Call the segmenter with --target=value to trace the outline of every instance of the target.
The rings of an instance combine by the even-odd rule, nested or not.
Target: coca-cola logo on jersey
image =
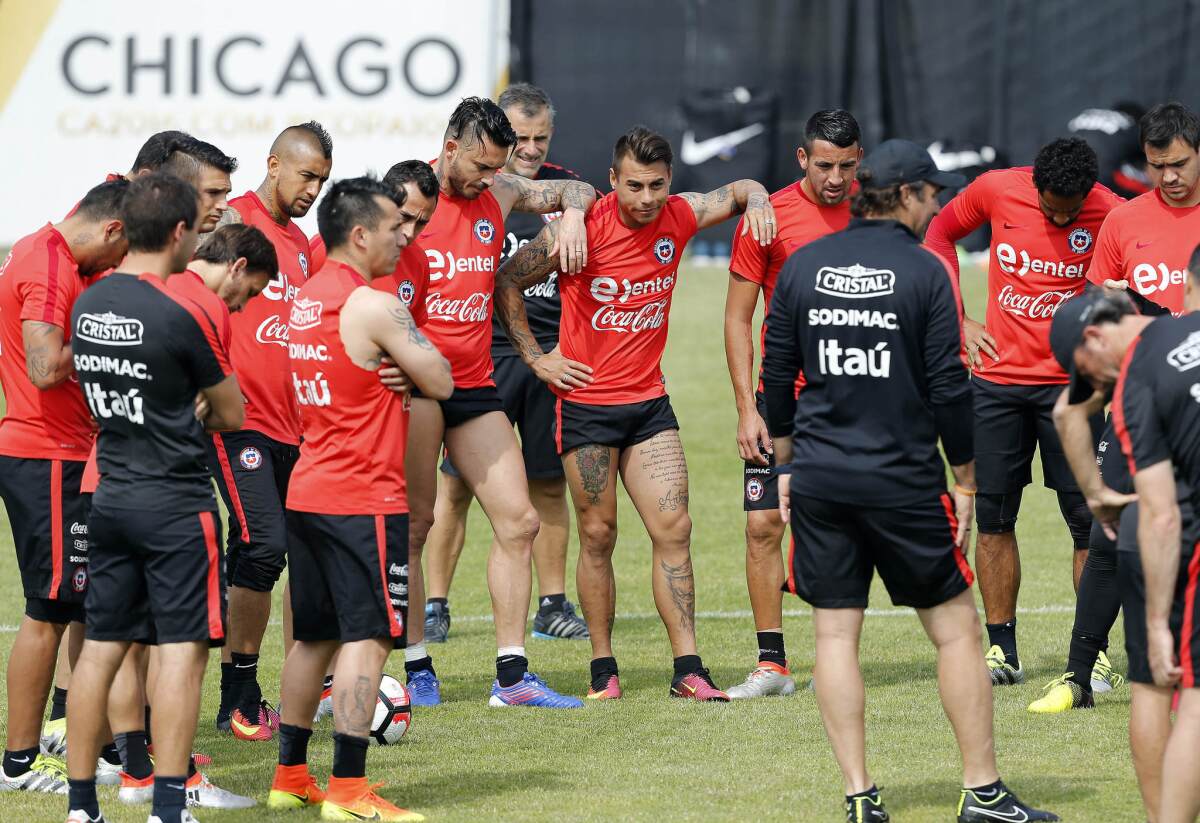
[[[529,287],[524,290],[524,296],[530,298],[536,298],[553,299],[558,295],[557,284],[558,272],[552,272],[546,280],[535,284]]]
[[[1011,314],[1033,320],[1048,320],[1052,318],[1060,305],[1076,294],[1078,290],[1051,291],[1035,295],[1017,293],[1010,284],[1006,284],[1001,290],[997,298],[1000,307]]]
[[[263,344],[274,344],[287,347],[289,338],[289,325],[281,320],[280,315],[274,314],[264,319],[256,331],[256,340]]]
[[[473,293],[464,298],[443,298],[440,292],[429,293],[426,299],[427,312],[430,319],[450,322],[469,323],[490,322],[489,306],[492,294]]]
[[[614,305],[604,305],[598,308],[593,315],[591,325],[597,331],[624,333],[634,333],[662,327],[666,321],[668,297],[633,309],[624,309]]]

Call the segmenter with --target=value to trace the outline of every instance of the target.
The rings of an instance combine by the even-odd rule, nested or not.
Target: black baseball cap
[[[863,159],[862,168],[870,172],[868,180],[859,182],[861,187],[879,189],[901,184],[908,184],[924,181],[948,189],[957,189],[965,185],[966,179],[962,174],[940,171],[929,153],[924,147],[910,141],[901,139],[890,139],[880,144]]]
[[[1075,364],[1075,351],[1082,342],[1085,328],[1091,324],[1091,318],[1096,308],[1104,299],[1105,295],[1103,289],[1089,289],[1083,293],[1064,301],[1054,313],[1050,333],[1050,345],[1055,358],[1069,377],[1069,389],[1068,402],[1072,404],[1082,403],[1092,396],[1094,389],[1090,382],[1077,371]]]

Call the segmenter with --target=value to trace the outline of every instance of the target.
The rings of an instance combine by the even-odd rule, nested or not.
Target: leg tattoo
[[[584,492],[588,495],[588,501],[590,505],[598,505],[602,494],[606,489],[610,472],[611,456],[609,448],[605,446],[595,445],[587,445],[577,448],[575,455],[576,464],[579,471]]]
[[[672,565],[664,561],[660,561],[660,567],[664,574],[673,603],[680,614],[680,628],[689,631],[694,631],[694,611],[695,599],[693,573],[691,560],[687,559],[682,564]]]
[[[369,677],[358,676],[349,695],[343,691],[340,708],[340,714],[347,734],[363,737],[369,736],[374,715],[376,692],[371,687]]]

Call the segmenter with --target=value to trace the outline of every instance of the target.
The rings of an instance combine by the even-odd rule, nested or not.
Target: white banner
[[[383,171],[400,159],[436,157],[448,116],[462,96],[494,96],[507,67],[508,0],[366,0],[184,3],[177,0],[3,0],[0,4],[0,142],[8,158],[3,176],[6,205],[0,212],[0,244],[7,245],[46,222],[56,221],[108,172],[127,172],[145,138],[156,131],[178,128],[210,142],[241,161],[233,180],[235,195],[258,186],[264,174],[267,151],[275,135],[286,126],[315,118],[327,128],[334,140],[333,178]],[[315,207],[301,223],[309,234],[315,232]]]

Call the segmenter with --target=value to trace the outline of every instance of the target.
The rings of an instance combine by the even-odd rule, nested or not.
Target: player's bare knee
[[[540,529],[540,520],[535,509],[531,506],[518,513],[507,518],[502,521],[498,518],[494,525],[496,537],[504,543],[529,546],[536,537]]]
[[[617,535],[617,526],[615,519],[611,521],[605,518],[584,518],[579,521],[578,528],[580,538],[581,550],[590,555],[611,556],[615,548]]]
[[[780,519],[776,511],[753,511],[748,513],[747,522],[745,533],[748,553],[753,557],[757,557],[778,555],[785,525]]]

